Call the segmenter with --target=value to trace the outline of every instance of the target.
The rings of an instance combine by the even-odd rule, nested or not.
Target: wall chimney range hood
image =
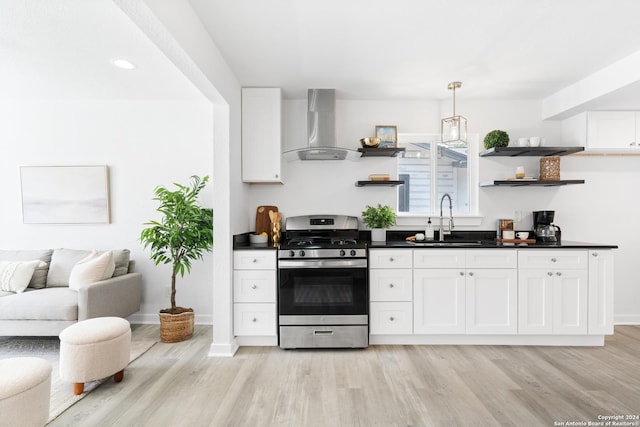
[[[308,96],[307,123],[307,147],[301,149],[291,150],[283,153],[285,159],[290,161],[295,160],[337,160],[352,159],[358,156],[356,151],[343,148],[337,146],[335,118],[335,108],[336,104],[335,95],[335,89],[308,89]]]

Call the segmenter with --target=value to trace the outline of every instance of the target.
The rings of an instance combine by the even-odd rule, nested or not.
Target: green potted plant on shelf
[[[395,225],[396,217],[394,210],[390,206],[378,204],[376,208],[368,205],[362,213],[363,222],[371,229],[371,241],[386,241],[386,229],[394,225]]]
[[[145,248],[151,247],[151,259],[157,264],[171,264],[171,307],[160,311],[160,337],[162,342],[178,342],[188,339],[192,336],[194,327],[194,309],[176,306],[176,276],[184,277],[185,272],[190,273],[193,261],[203,258],[204,253],[212,251],[213,242],[213,209],[200,207],[198,196],[210,177],[206,176],[202,178],[193,175],[188,185],[174,184],[176,189],[172,191],[160,185],[154,190],[155,198],[160,204],[157,210],[162,216],[159,221],[152,220],[146,223],[149,227],[142,230],[140,238]]]
[[[486,150],[490,149],[494,147],[507,147],[510,139],[508,133],[502,130],[493,130],[486,134],[484,141],[484,145]]]

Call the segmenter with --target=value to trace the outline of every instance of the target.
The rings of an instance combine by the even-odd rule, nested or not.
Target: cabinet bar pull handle
[[[333,330],[314,330],[314,335],[333,335]]]

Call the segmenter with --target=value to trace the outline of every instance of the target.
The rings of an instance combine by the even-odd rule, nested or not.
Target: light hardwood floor
[[[121,383],[107,382],[57,418],[49,426],[371,426],[557,426],[561,423],[599,421],[599,416],[622,415],[640,415],[640,326],[618,326],[604,347],[437,346],[372,346],[365,350],[284,350],[274,347],[242,347],[233,358],[207,358],[212,332],[212,328],[199,326],[192,340],[176,344],[159,343],[129,366]],[[134,338],[158,337],[158,326],[134,325]]]

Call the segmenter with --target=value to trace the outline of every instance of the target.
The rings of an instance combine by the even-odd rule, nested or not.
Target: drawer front
[[[234,335],[239,336],[276,336],[276,303],[236,303],[234,306]]]
[[[276,274],[275,270],[236,270],[234,273],[234,302],[261,302],[276,303]]]
[[[370,271],[370,301],[412,301],[413,289],[412,283],[413,281],[413,274],[411,269],[374,269]]]
[[[254,270],[275,269],[276,267],[276,251],[266,250],[253,251],[249,250],[245,251],[239,250],[234,252],[234,269],[250,269]]]
[[[515,269],[518,265],[518,254],[516,250],[512,249],[472,249],[466,251],[466,268],[494,268]]]
[[[394,250],[380,249],[371,249],[369,252],[369,264],[371,269],[380,268],[412,268],[412,249],[398,249]]]
[[[452,250],[446,249],[421,249],[417,250],[414,250],[414,268],[460,268],[464,269],[466,264],[465,257],[465,250],[460,250],[456,249]]]
[[[583,250],[579,251],[567,250],[520,250],[518,253],[518,266],[522,269],[524,268],[533,269],[537,268],[542,269],[588,269],[588,250]]]
[[[370,307],[370,335],[401,334],[412,334],[412,325],[413,315],[411,302],[371,302]]]

